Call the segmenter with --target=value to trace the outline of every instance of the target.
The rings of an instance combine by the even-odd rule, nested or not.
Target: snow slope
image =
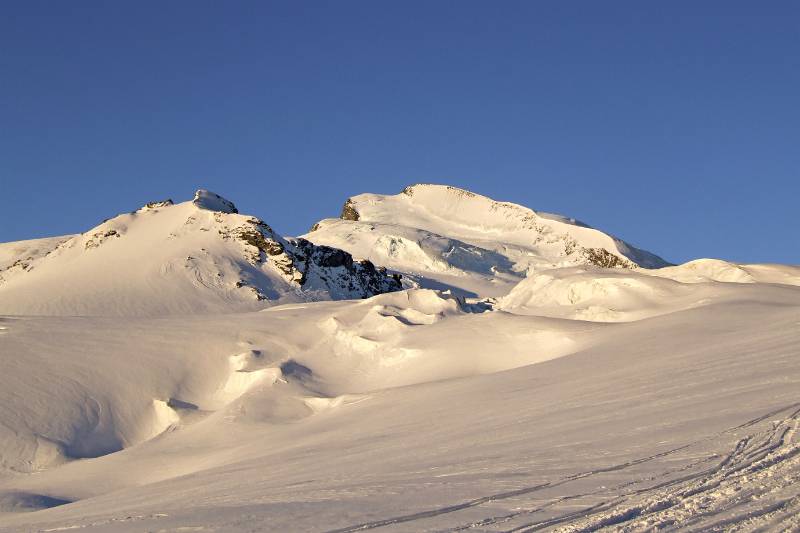
[[[47,254],[58,246],[58,245],[75,236],[64,236],[62,237],[52,237],[5,243],[0,243],[0,276],[2,276],[2,272],[13,267],[27,268],[25,265]]]
[[[408,187],[396,195],[361,194],[346,200],[340,219],[327,219],[319,222],[304,237],[314,242],[345,249],[357,257],[364,257],[410,276],[425,287],[454,289],[464,294],[491,296],[505,294],[529,269],[590,264],[609,267],[631,268],[637,265],[650,268],[669,265],[662,259],[568,217],[533,211],[520,205],[498,201],[452,186],[420,184]]]
[[[706,304],[726,293],[708,284],[685,284],[673,280],[644,275],[638,272],[574,267],[533,273],[497,302],[497,307],[512,313],[557,317],[591,321],[610,322],[631,321]]]
[[[680,265],[647,271],[650,275],[669,278],[684,283],[693,283],[710,281],[740,283],[774,283],[800,286],[800,267],[785,265],[756,264],[752,265],[742,265],[715,259],[698,259]]]
[[[800,286],[800,268],[784,265],[739,265],[720,260],[700,259],[675,266],[649,270],[630,270],[581,267],[564,268],[533,272],[506,295],[496,299],[496,307],[512,313],[604,322],[620,322],[636,320],[705,305],[740,293],[733,284],[747,284],[764,283]]]
[[[361,258],[372,238],[404,238],[378,251],[416,283],[459,288],[461,293],[421,288],[399,289],[399,281],[342,251],[276,235],[260,220],[238,214],[230,201],[202,190],[191,203],[156,202],[72,238],[0,246],[8,266],[24,255],[28,266],[7,268],[0,289],[0,532],[287,531],[333,532],[380,531],[796,531],[800,522],[800,268],[782,265],[742,265],[707,259],[657,269],[604,268],[573,254],[562,255],[547,231],[537,244],[525,244],[532,233],[510,214],[507,228],[489,216],[481,229],[457,218],[484,205],[466,194],[467,211],[451,210],[447,224],[402,198],[372,223],[364,194],[349,206],[360,219],[323,222],[320,231]],[[455,192],[424,187],[421,203],[430,205]],[[506,213],[503,203],[487,212]]]
[[[283,305],[260,312],[152,319],[30,317],[4,320],[1,399],[3,468],[0,480],[0,531],[40,531],[70,528],[91,531],[197,530],[240,531],[355,531],[375,528],[390,531],[597,529],[599,525],[648,527],[678,525],[700,530],[719,523],[796,528],[800,474],[797,428],[800,382],[800,290],[786,285],[718,284],[718,301],[644,320],[611,324],[518,315],[501,311],[473,312],[459,300],[430,291],[398,292],[356,302],[323,302]]]
[[[303,240],[289,242],[257,218],[238,214],[232,202],[201,189],[192,201],[173,205],[172,201],[154,202],[132,213],[119,215],[78,236],[58,239],[58,244],[49,252],[18,263],[0,272],[0,313],[46,315],[117,315],[138,316],[232,311],[257,309],[274,302],[363,297],[400,288],[399,282],[366,262],[354,262],[349,255],[338,250],[316,247]]]

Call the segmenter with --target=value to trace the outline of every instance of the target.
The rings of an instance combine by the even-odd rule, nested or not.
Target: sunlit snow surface
[[[534,211],[521,205],[497,201],[453,186],[416,184],[395,195],[363,194],[347,199],[340,219],[326,219],[319,222],[304,237],[316,243],[337,247],[407,275],[410,279],[427,288],[449,289],[466,296],[498,296],[506,293],[532,269],[573,266],[587,263],[587,255],[601,250],[614,260],[628,266],[661,267],[669,264],[657,256],[568,217]]]
[[[217,296],[197,313],[187,312],[200,289],[179,285],[185,276],[154,268],[167,251],[157,250],[143,263],[156,269],[140,279],[127,274],[117,281],[152,288],[146,298],[104,302],[92,292],[85,304],[107,312],[68,317],[80,294],[51,282],[25,282],[37,296],[37,317],[12,307],[26,308],[19,289],[0,294],[0,522],[0,531],[544,531],[643,531],[679,529],[694,531],[790,531],[800,529],[800,268],[780,265],[738,265],[710,259],[654,270],[538,263],[495,284],[508,289],[467,298],[428,289],[410,289],[361,300],[273,302],[257,311],[242,297]],[[0,244],[0,258],[38,257],[59,246],[63,240]],[[118,270],[140,250],[123,250],[124,236],[88,252],[121,249],[102,253]],[[116,286],[97,264],[78,252],[64,268],[87,267],[98,282]],[[226,242],[210,252],[207,264],[222,256],[234,268],[233,248]],[[191,241],[176,239],[180,257],[201,238],[191,231]],[[182,223],[194,210],[178,203],[174,220]],[[126,235],[143,232],[135,242],[146,243],[144,226],[128,226]],[[438,235],[467,243],[466,234]],[[90,284],[91,276],[75,275],[78,283]],[[436,272],[433,260],[419,271]],[[120,288],[107,298],[131,294]],[[425,226],[407,219],[404,228]],[[484,274],[478,261],[469,272]]]

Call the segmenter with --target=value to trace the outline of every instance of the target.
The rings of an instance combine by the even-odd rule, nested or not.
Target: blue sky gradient
[[[800,3],[786,1],[552,2],[242,2],[93,2],[4,2],[0,26],[0,185],[4,196],[0,217],[0,242],[84,231],[109,217],[161,198],[189,199],[196,188],[209,187],[287,235],[303,233],[317,219],[337,215],[345,197],[362,192],[393,193],[414,182],[447,183],[541,210],[573,216],[677,262],[699,257],[718,257],[737,261],[800,263]]]

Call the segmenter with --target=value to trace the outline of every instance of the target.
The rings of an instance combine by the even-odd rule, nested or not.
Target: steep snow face
[[[345,252],[327,247],[317,247],[306,241],[284,239],[258,218],[238,214],[233,203],[213,193],[200,190],[193,201],[175,204],[170,201],[154,202],[132,213],[115,217],[85,233],[59,242],[53,249],[0,272],[0,314],[94,315],[155,315],[259,309],[268,303],[322,299],[361,298],[402,288],[399,281],[366,261],[358,262]]]
[[[528,270],[587,264],[611,268],[660,267],[669,265],[664,260],[575,220],[563,216],[537,212],[516,204],[501,202],[454,187],[438,185],[413,185],[397,195],[362,194],[346,200],[340,220],[327,219],[318,223],[305,237],[312,241],[339,247],[409,275],[423,286],[455,288],[467,293],[490,295],[504,295]]]

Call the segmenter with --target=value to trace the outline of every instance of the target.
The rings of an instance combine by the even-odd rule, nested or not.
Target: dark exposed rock
[[[239,236],[242,240],[264,252],[268,255],[273,256],[281,254],[285,251],[283,245],[280,243],[271,239],[266,239],[262,233],[255,230],[243,231],[239,233]]]
[[[254,217],[246,219],[246,225],[220,231],[224,238],[232,237],[243,241],[255,249],[250,252],[248,260],[251,264],[256,265],[268,261],[281,271],[290,281],[298,281],[302,276],[295,266],[292,256],[288,253],[282,240],[266,223]]]
[[[589,263],[605,268],[635,268],[636,264],[626,259],[624,259],[602,248],[583,248],[582,253]]]
[[[147,209],[155,209],[170,206],[174,204],[172,199],[165,199],[167,200],[150,202],[146,203],[144,207]]]
[[[335,268],[343,266],[348,269],[351,269],[353,265],[353,260],[350,254],[339,249],[332,248],[325,246],[317,246],[315,256],[319,258],[319,266]]]
[[[360,216],[356,209],[352,199],[347,199],[343,206],[340,218],[343,220],[359,221]]]
[[[254,266],[269,263],[281,272],[287,282],[296,284],[312,291],[326,290],[336,297],[368,297],[378,294],[400,290],[402,286],[399,275],[387,273],[385,269],[376,268],[369,260],[354,261],[352,255],[342,250],[326,246],[318,246],[305,239],[285,239],[278,235],[264,222],[254,217],[249,217],[242,225],[232,228],[225,227],[219,232],[223,237],[237,239],[245,243],[249,262]],[[240,288],[248,283],[241,281],[235,285]]]
[[[401,278],[399,274],[388,275],[384,269],[378,269],[369,260],[354,261],[350,254],[342,250],[325,246],[318,246],[305,239],[299,238],[290,241],[295,247],[293,254],[298,262],[302,264],[303,277],[300,283],[304,284],[312,273],[329,285],[335,284],[350,291],[358,293],[363,297],[368,297],[378,294],[402,290]]]
[[[471,197],[476,197],[477,195],[470,191],[456,187],[447,185],[441,185],[426,183],[418,183],[405,187],[400,193],[409,196],[413,196],[416,189],[428,187],[429,188],[441,188],[443,187],[450,191],[462,196]]]
[[[98,248],[107,238],[114,237],[118,238],[122,236],[118,231],[113,229],[109,229],[104,232],[97,232],[93,234],[90,239],[86,241],[85,245],[85,249]]]
[[[0,269],[0,272],[6,271],[18,267],[23,270],[27,271],[32,269],[31,263],[34,258],[30,256],[24,259],[18,259],[16,260],[8,266],[4,268]]]

